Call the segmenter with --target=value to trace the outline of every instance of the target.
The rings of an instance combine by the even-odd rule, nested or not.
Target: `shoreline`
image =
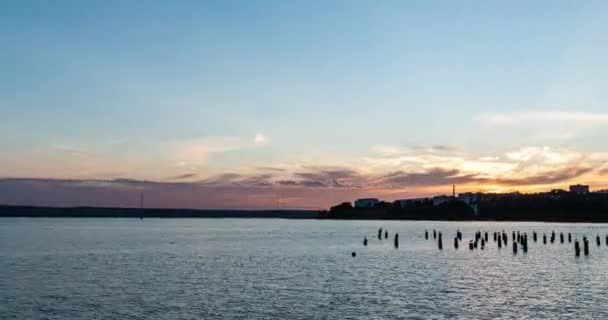
[[[585,219],[581,220],[571,219],[493,219],[483,218],[473,219],[469,218],[457,219],[444,219],[429,217],[403,218],[395,217],[332,217],[324,216],[323,211],[309,210],[281,210],[277,209],[269,210],[262,209],[258,210],[230,209],[166,209],[156,208],[140,209],[136,208],[74,207],[13,206],[2,205],[0,209],[0,218],[114,218],[137,219],[143,218],[172,219],[273,219],[308,220],[355,221],[418,221],[441,222],[525,222],[548,223],[608,223],[608,219]]]

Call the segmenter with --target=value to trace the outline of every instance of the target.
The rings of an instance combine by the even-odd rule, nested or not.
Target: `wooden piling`
[[[367,246],[368,245],[368,241],[367,237],[365,237],[363,243],[364,246]]]
[[[437,235],[436,230],[433,230],[433,239],[436,239],[437,237]]]
[[[425,239],[428,240],[428,230],[425,230]]]
[[[399,237],[398,233],[396,233],[394,239],[394,244],[395,248],[398,248],[399,246]]]
[[[535,230],[533,233],[533,241],[536,242],[537,242],[537,234]]]
[[[385,239],[388,239],[388,231],[385,231]]]
[[[458,237],[455,237],[454,240],[454,248],[457,249],[459,248],[459,241]]]
[[[547,244],[547,241],[546,234],[543,234],[543,244]]]
[[[571,233],[568,233],[568,242],[571,243],[572,242]]]
[[[513,250],[513,254],[517,254],[517,246],[518,246],[516,242],[514,240],[512,244]]]
[[[563,245],[564,241],[564,235],[561,231],[560,234],[560,243],[562,243]]]
[[[599,235],[597,235],[596,238],[596,242],[598,247],[600,247],[601,243],[601,240]]]
[[[575,246],[574,244],[575,250],[575,256],[578,257],[580,256],[580,246],[578,240],[575,240]]]
[[[441,232],[439,232],[438,237],[438,246],[439,250],[442,250],[443,247],[442,242],[442,236]]]
[[[583,239],[584,253],[585,256],[589,255],[589,249],[588,240],[585,236]]]
[[[382,240],[382,228],[379,228],[378,233],[378,239],[381,240]]]

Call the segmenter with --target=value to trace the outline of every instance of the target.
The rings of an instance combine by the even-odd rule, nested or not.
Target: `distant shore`
[[[319,217],[319,211],[309,210],[244,210],[236,209],[232,210],[228,209],[174,209],[146,208],[142,209],[136,208],[80,207],[55,207],[33,206],[9,206],[5,205],[0,207],[0,217],[34,217],[49,218],[58,217],[81,218],[273,218],[296,219],[314,219]]]
[[[383,212],[368,210],[363,210],[357,213],[351,212],[347,215],[332,215],[329,211],[309,210],[254,210],[232,209],[173,209],[151,208],[146,209],[109,207],[57,207],[0,205],[0,218],[17,217],[46,218],[170,218],[264,218],[287,219],[332,220],[351,220],[355,221],[374,220],[407,221],[498,221],[525,222],[551,222],[574,223],[608,223],[608,217],[600,216],[591,216],[581,215],[579,219],[557,215],[553,218],[545,217],[541,219],[533,215],[515,218],[506,216],[490,218],[486,217],[455,216],[441,217],[430,214],[426,214],[415,216],[400,217],[387,215]]]

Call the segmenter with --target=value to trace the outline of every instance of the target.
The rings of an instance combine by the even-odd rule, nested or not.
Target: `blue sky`
[[[608,83],[607,2],[578,1],[463,1],[140,1],[6,1],[0,4],[0,36],[2,40],[0,84],[0,147],[5,155],[0,160],[0,177],[48,179],[130,179],[161,181],[178,176],[189,176],[188,183],[200,183],[231,172],[246,178],[266,173],[263,168],[281,169],[267,181],[298,180],[300,173],[329,168],[351,170],[375,188],[388,187],[369,183],[391,173],[428,174],[440,169],[452,172],[448,179],[473,174],[484,179],[527,178],[588,165],[601,171],[528,186],[531,190],[580,179],[602,188],[608,133],[600,128],[608,122],[608,93],[604,84]],[[430,193],[444,187],[442,181],[426,189],[402,185],[404,196]],[[491,190],[515,188],[497,183],[485,183]],[[534,156],[513,158],[527,152]]]

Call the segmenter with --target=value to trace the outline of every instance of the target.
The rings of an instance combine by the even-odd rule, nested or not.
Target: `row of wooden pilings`
[[[528,234],[517,231],[512,231],[512,249],[514,254],[517,254],[519,246],[524,253],[528,253]],[[468,244],[469,250],[474,250],[479,248],[483,251],[489,240],[488,232],[476,231],[473,238]],[[493,241],[497,243],[498,248],[508,247],[508,235],[504,230],[501,232],[493,232]],[[437,240],[437,245],[439,250],[443,250],[442,236],[441,232],[433,230],[433,239]],[[583,251],[584,255],[589,255],[589,239],[584,235],[582,239],[583,247]],[[459,244],[462,240],[462,233],[458,230],[454,239],[454,248],[459,249]],[[577,238],[574,241],[575,256],[580,256],[581,252],[581,247]],[[549,240],[552,245],[556,240],[556,234],[553,230]],[[533,242],[537,242],[538,238],[538,232],[534,231],[532,233]],[[562,244],[565,242],[565,234],[560,232],[559,237]],[[601,245],[601,238],[598,234],[596,237],[596,243],[599,248]],[[543,244],[547,245],[547,235],[543,233],[542,238]],[[567,236],[568,243],[572,243],[572,236],[569,232]],[[425,239],[429,240],[429,232],[425,229]],[[605,237],[605,243],[608,247],[608,234]]]
[[[514,254],[517,254],[520,248],[524,253],[528,253],[528,233],[517,231],[513,231],[511,236],[512,242],[511,246]],[[489,241],[489,233],[478,231],[474,233],[473,239],[468,242],[469,250],[479,249],[484,250]],[[503,247],[509,247],[508,238],[508,234],[504,231],[493,233],[493,239],[499,249]],[[441,231],[432,230],[432,238],[437,241],[438,250],[443,250],[443,241]],[[388,230],[383,230],[383,228],[379,228],[377,236],[378,240],[386,240],[390,237]],[[457,230],[454,240],[454,248],[458,250],[462,239],[462,232]],[[584,235],[582,239],[583,247],[583,255],[589,255],[589,239]],[[581,252],[581,246],[577,238],[574,241],[575,256],[580,256]],[[395,233],[393,241],[395,248],[399,248],[399,234]],[[549,241],[552,245],[556,240],[556,234],[553,230],[549,237]],[[566,237],[564,233],[560,231],[559,238],[561,244],[565,243]],[[533,242],[537,242],[539,238],[539,234],[533,230],[532,235]],[[542,238],[543,245],[548,243],[547,234],[543,233]],[[596,239],[597,247],[601,246],[601,238],[597,234]],[[572,243],[572,235],[568,232],[567,237],[568,243]],[[363,245],[368,246],[368,238],[364,236]],[[429,231],[425,229],[425,239],[429,240]],[[605,238],[605,245],[608,246],[608,234]],[[352,252],[352,256],[356,257],[356,252]]]
[[[377,237],[378,239],[379,240],[388,239],[389,235],[389,234],[388,230],[383,230],[383,228],[379,228]],[[394,245],[397,249],[399,246],[399,235],[397,232],[394,236]],[[368,241],[367,237],[364,237],[363,243],[365,247],[366,246],[368,245]]]

